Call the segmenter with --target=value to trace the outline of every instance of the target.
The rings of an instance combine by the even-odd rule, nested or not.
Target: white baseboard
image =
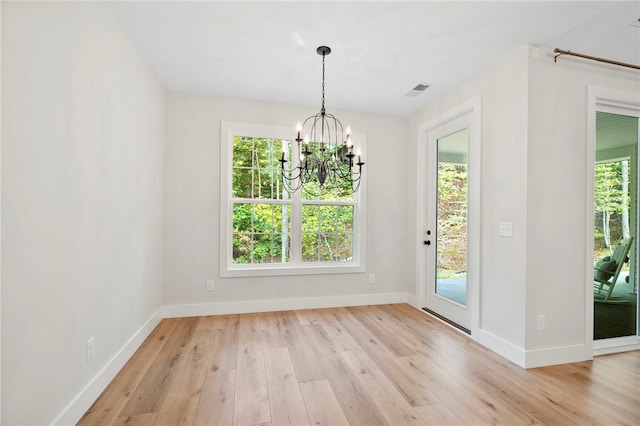
[[[404,296],[406,296],[406,303],[407,303],[414,307],[418,309],[420,309],[423,307],[419,306],[419,302],[417,296],[413,294],[408,293]]]
[[[522,368],[533,368],[551,365],[570,363],[583,361],[592,359],[592,350],[590,344],[579,344],[556,347],[531,350],[525,350],[510,343],[484,330],[479,330],[479,343],[509,360]]]
[[[167,305],[163,306],[163,318],[213,315],[282,311],[289,310],[312,309],[351,306],[371,305],[397,303],[405,303],[407,298],[405,293],[383,293],[381,294],[367,294],[305,298],[260,300],[254,301],[224,302],[199,304]]]
[[[67,425],[76,424],[96,400],[104,390],[158,324],[162,318],[160,309],[158,309],[136,332],[115,355],[93,378],[71,402],[70,402],[51,424],[55,425]]]
[[[545,348],[526,351],[525,368],[534,368],[543,366],[561,364],[579,362],[593,359],[593,351],[589,341],[589,345],[585,344],[578,344],[549,348]]]
[[[524,350],[481,328],[478,332],[478,337],[477,341],[481,344],[519,366],[525,368],[526,359]]]

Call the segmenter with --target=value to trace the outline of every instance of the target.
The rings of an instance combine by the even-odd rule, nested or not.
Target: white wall
[[[406,165],[414,160],[406,153],[406,119],[330,110],[344,123],[350,124],[354,132],[366,133],[368,140],[365,171],[368,181],[366,221],[367,225],[367,273],[253,278],[219,278],[220,122],[225,121],[291,126],[293,135],[295,123],[318,111],[311,108],[243,100],[173,93],[166,96],[165,192],[165,224],[164,301],[166,315],[186,315],[232,311],[279,309],[347,303],[393,300],[388,297],[403,297],[413,279],[406,254],[411,248],[413,240],[406,225],[407,214],[405,207],[412,195],[406,191],[406,183],[410,178]],[[206,279],[216,279],[215,292],[205,292]],[[368,273],[376,274],[376,285],[368,284]]]
[[[529,49],[521,48],[507,56],[503,61],[457,88],[412,116],[411,127],[415,130],[423,123],[435,119],[475,97],[481,96],[482,133],[481,140],[481,228],[469,232],[480,233],[481,242],[480,277],[480,300],[479,341],[490,339],[495,350],[497,345],[504,345],[503,354],[522,351],[524,347],[524,318],[522,309],[525,296],[526,192],[522,190],[526,184],[526,92],[527,76],[526,59]],[[506,238],[497,236],[499,222],[513,222],[513,238]],[[409,205],[409,212],[415,212],[415,205]],[[411,135],[416,146],[416,130]],[[423,260],[418,256],[417,262]]]
[[[161,305],[162,263],[163,119],[165,95],[104,4],[91,2],[2,2],[2,328],[2,424],[26,424],[71,423],[77,421],[78,399],[95,398],[100,389],[94,384],[105,380],[103,368],[116,368],[129,341],[158,314]],[[85,341],[95,336],[96,356],[92,362],[85,362]]]
[[[529,128],[527,156],[528,180],[528,213],[526,327],[526,348],[534,355],[532,362],[538,359],[537,353],[549,348],[557,348],[559,357],[564,352],[577,354],[578,348],[583,348],[586,358],[591,356],[591,343],[586,337],[592,334],[591,324],[585,321],[586,307],[591,296],[592,277],[586,272],[590,269],[585,256],[585,248],[591,245],[585,232],[594,219],[586,215],[587,197],[594,192],[587,179],[587,172],[593,170],[593,164],[587,162],[588,86],[593,85],[637,94],[636,99],[640,105],[640,76],[637,71],[563,56],[555,64],[550,52],[541,52],[529,59]],[[543,313],[547,319],[545,332],[536,331],[535,316]]]
[[[409,127],[413,129],[478,95],[482,97],[482,222],[481,289],[479,341],[520,365],[528,367],[590,359],[593,353],[587,309],[591,277],[585,275],[588,268],[585,255],[587,222],[592,220],[585,212],[588,191],[592,191],[586,180],[587,165],[587,87],[593,85],[637,93],[640,103],[640,79],[636,72],[563,58],[556,63],[546,49],[523,47],[495,66],[457,88],[413,116]],[[513,238],[498,237],[498,224],[502,221],[513,222]],[[546,315],[545,331],[536,331],[536,315]]]

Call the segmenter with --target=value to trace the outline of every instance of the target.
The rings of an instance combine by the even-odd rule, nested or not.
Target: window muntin
[[[355,194],[336,191],[313,196],[300,190],[289,195],[282,186],[280,171],[280,158],[298,158],[297,146],[287,139],[292,133],[290,129],[235,123],[223,123],[222,130],[223,179],[222,202],[226,204],[221,220],[221,276],[291,274],[302,274],[319,272],[326,273],[337,267],[336,272],[361,272],[365,268],[362,260],[361,207],[363,187]]]

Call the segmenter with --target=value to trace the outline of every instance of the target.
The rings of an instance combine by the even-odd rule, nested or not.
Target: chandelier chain
[[[323,52],[322,59],[322,106],[321,111],[324,112],[325,110],[325,56],[326,56]]]

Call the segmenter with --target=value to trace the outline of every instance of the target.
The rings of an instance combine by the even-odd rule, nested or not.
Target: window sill
[[[235,265],[226,269],[221,271],[220,276],[224,278],[227,277],[255,277],[278,276],[310,275],[325,274],[339,274],[362,273],[366,271],[364,265],[360,264],[346,263],[340,265],[332,264],[313,263],[302,265],[291,265],[287,266],[277,265],[246,265],[241,266]]]

